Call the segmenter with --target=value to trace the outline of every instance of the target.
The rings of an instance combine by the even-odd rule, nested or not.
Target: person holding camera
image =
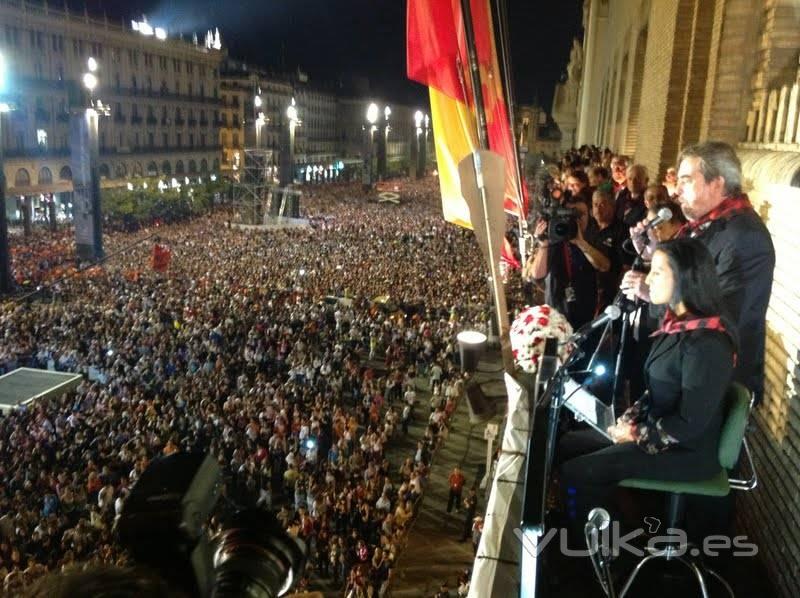
[[[592,320],[595,314],[597,299],[597,272],[609,272],[611,263],[607,255],[587,240],[590,220],[589,209],[583,200],[569,200],[563,205],[574,211],[574,234],[565,239],[551,234],[551,220],[543,218],[538,221],[534,233],[539,242],[531,270],[532,278],[545,281],[545,302],[564,314],[575,329]]]

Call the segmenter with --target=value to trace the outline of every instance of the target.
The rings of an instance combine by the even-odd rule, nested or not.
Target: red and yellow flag
[[[429,87],[437,163],[445,220],[472,229],[467,205],[461,193],[458,172],[458,163],[477,148],[477,121],[470,77],[466,38],[460,0],[407,0],[407,77]],[[522,218],[527,214],[527,200],[518,193],[513,140],[498,62],[489,0],[470,0],[476,49],[480,70],[484,105],[487,121],[489,148],[506,158],[505,210]]]

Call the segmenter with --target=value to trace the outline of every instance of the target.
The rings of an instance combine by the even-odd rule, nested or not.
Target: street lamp
[[[374,102],[369,104],[366,115],[366,118],[369,124],[374,126],[377,121],[379,110],[378,106]]]
[[[99,116],[108,114],[108,107],[99,100],[94,100],[93,95],[99,84],[97,73],[99,69],[99,62],[93,57],[89,57],[86,64],[87,70],[82,77],[82,83],[89,96],[83,110],[74,112],[72,118],[70,140],[75,209],[73,214],[76,242],[76,254],[79,261],[97,261],[103,258],[101,200],[100,195],[98,134]]]
[[[285,112],[286,118],[286,125],[283,130],[282,135],[282,143],[280,163],[279,183],[283,188],[292,184],[294,180],[295,128],[301,125],[297,105],[293,96],[290,103]]]
[[[11,103],[6,98],[6,88],[7,70],[4,56],[0,52],[0,293],[9,293],[13,291],[14,283],[12,276],[10,261],[10,253],[8,243],[8,229],[5,194],[6,186],[3,162],[2,141],[2,124],[5,112],[11,110]]]

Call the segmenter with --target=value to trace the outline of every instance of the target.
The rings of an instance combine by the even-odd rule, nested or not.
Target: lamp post
[[[386,178],[387,172],[387,148],[389,128],[390,128],[388,122],[391,114],[391,110],[389,106],[384,107],[384,117],[380,123],[377,150],[377,168],[378,180],[382,180]]]
[[[415,178],[420,179],[424,177],[424,163],[421,162],[421,141],[422,129],[423,115],[422,111],[418,110],[414,113],[415,137],[412,154],[412,160],[411,160]]]
[[[366,117],[366,124],[364,127],[364,139],[363,158],[364,162],[363,175],[364,187],[372,187],[373,183],[373,155],[375,124],[377,122],[379,110],[377,104],[371,102],[367,108]]]
[[[94,99],[94,92],[98,84],[98,79],[95,73],[98,67],[97,61],[90,57],[87,62],[88,71],[81,78],[88,97],[84,96],[71,118],[70,140],[74,195],[73,207],[73,218],[76,240],[76,253],[78,261],[97,261],[103,258],[102,223],[100,185],[98,166],[99,159],[98,136],[99,114],[108,114],[108,108],[99,100]]]
[[[10,257],[8,242],[8,227],[5,195],[6,185],[3,161],[3,143],[2,124],[5,112],[10,111],[10,105],[5,99],[6,68],[4,56],[0,53],[0,293],[4,294],[12,292],[14,288],[14,283],[11,270]]]
[[[264,113],[260,111],[263,103],[260,93],[260,88],[259,93],[254,96],[254,108],[256,141],[255,145],[256,149],[260,149],[261,145],[261,138],[262,128],[265,121]]]
[[[426,113],[423,119],[424,127],[422,131],[422,135],[419,156],[420,171],[421,171],[423,178],[426,174],[427,162],[427,151],[428,139],[429,125],[430,121],[429,117]]]
[[[286,111],[286,125],[283,131],[283,139],[280,163],[280,170],[279,183],[281,187],[286,187],[292,184],[294,180],[295,128],[301,124],[294,96]]]

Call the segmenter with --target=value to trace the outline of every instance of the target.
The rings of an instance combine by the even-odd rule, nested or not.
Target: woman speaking
[[[696,239],[678,239],[658,245],[654,253],[647,281],[650,286],[650,303],[668,307],[661,326],[653,335],[653,343],[644,367],[646,392],[608,430],[611,441],[590,429],[567,433],[559,444],[562,489],[566,490],[566,504],[569,517],[582,526],[589,509],[598,506],[607,506],[616,483],[627,478],[644,477],[669,481],[697,481],[711,477],[719,472],[718,447],[723,417],[723,400],[732,379],[736,347],[735,335],[722,314],[721,292],[712,257],[703,244]]]

